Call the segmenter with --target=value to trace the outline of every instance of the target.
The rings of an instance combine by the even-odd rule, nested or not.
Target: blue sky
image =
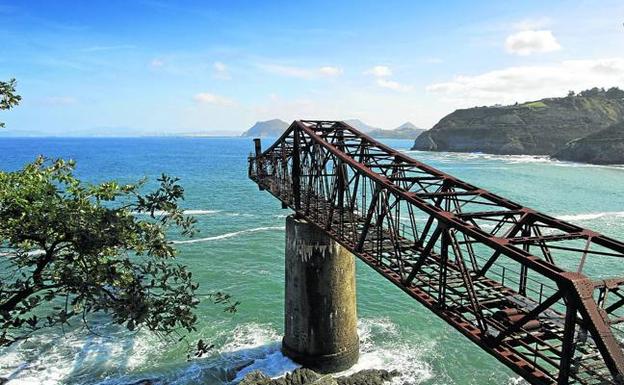
[[[334,119],[359,118],[372,125],[391,128],[408,120],[427,129],[455,108],[530,100],[597,86],[624,86],[624,2],[620,1],[367,1],[175,1],[0,1],[0,79],[16,78],[23,103],[13,111],[0,113],[9,130],[18,132],[35,131],[56,134],[79,132],[132,132],[147,133],[196,132],[240,132],[258,120],[307,118]]]

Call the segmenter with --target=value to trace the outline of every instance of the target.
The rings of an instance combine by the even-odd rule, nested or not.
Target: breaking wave
[[[221,211],[223,210],[214,210],[194,209],[190,209],[188,210],[184,210],[183,213],[187,215],[210,215],[223,212]],[[155,210],[154,213],[156,216],[165,214],[167,212],[159,210]],[[149,213],[143,212],[136,212],[133,214],[138,215],[149,215]]]
[[[616,211],[612,212],[601,212],[589,213],[571,214],[561,215],[557,216],[558,219],[566,221],[588,221],[603,218],[624,218],[624,211]]]
[[[270,226],[266,227],[261,227],[232,232],[210,237],[186,240],[176,240],[171,242],[174,244],[188,244],[206,242],[220,240],[235,237],[246,234],[251,233],[266,231],[273,231],[284,230],[284,226]]]

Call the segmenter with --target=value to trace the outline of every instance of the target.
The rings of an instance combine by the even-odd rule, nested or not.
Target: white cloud
[[[150,62],[150,66],[154,68],[158,68],[164,66],[164,64],[165,64],[163,60],[156,58],[155,58]]]
[[[341,75],[344,72],[341,68],[333,66],[322,66],[324,67],[320,67],[318,71],[323,75],[332,77]]]
[[[530,55],[534,53],[541,53],[557,51],[561,49],[561,47],[551,30],[526,30],[525,31],[521,31],[508,36],[505,42],[505,48],[509,53],[524,56]]]
[[[387,66],[382,65],[378,65],[371,68],[364,72],[366,74],[371,75],[377,77],[387,77],[392,75],[392,70]]]
[[[335,77],[341,75],[343,72],[341,68],[333,66],[324,66],[317,68],[307,68],[291,66],[287,66],[272,64],[264,64],[259,67],[267,72],[281,76],[308,79],[313,79],[321,77]]]
[[[231,78],[228,67],[223,63],[218,61],[213,64],[214,74],[215,78],[221,79],[224,80],[230,80]]]
[[[395,81],[379,78],[376,82],[378,86],[385,88],[386,88],[397,91],[409,91],[413,89],[413,87],[409,85],[404,85],[399,83]]]
[[[236,103],[231,99],[222,96],[206,92],[202,92],[204,93],[199,93],[194,96],[194,100],[198,103],[202,104],[206,104],[222,106],[232,106]]]
[[[624,86],[624,58],[608,58],[589,60],[572,60],[543,65],[510,67],[472,76],[461,75],[456,77],[452,81],[433,84],[427,87],[427,91],[440,94],[446,98],[464,105],[478,105],[498,103],[512,103],[552,96],[564,96],[568,90],[580,91],[594,87],[601,87]]]

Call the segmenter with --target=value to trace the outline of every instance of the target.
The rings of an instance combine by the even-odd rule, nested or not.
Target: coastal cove
[[[192,239],[179,239],[180,262],[187,264],[200,283],[200,293],[224,290],[242,302],[237,315],[224,314],[214,305],[202,305],[199,310],[200,324],[192,339],[200,338],[215,344],[215,349],[203,358],[186,361],[187,346],[183,343],[166,344],[143,332],[133,334],[110,325],[104,315],[96,320],[96,331],[103,336],[90,334],[82,328],[68,329],[52,338],[52,331],[46,331],[27,342],[8,348],[0,354],[0,372],[9,374],[10,384],[40,383],[93,384],[129,384],[145,378],[159,379],[175,384],[221,384],[232,380],[232,370],[246,365],[233,379],[239,379],[252,370],[259,369],[272,376],[278,376],[298,366],[278,352],[283,323],[284,249],[284,219],[288,212],[266,194],[258,194],[257,187],[247,179],[247,156],[253,148],[250,138],[202,138],[162,137],[158,138],[8,138],[0,140],[0,168],[13,171],[39,154],[78,160],[77,175],[85,181],[100,182],[111,179],[128,182],[148,177],[152,182],[163,172],[180,177],[187,194],[184,205],[188,213],[197,217],[200,233]],[[457,332],[423,309],[358,261],[356,265],[359,326],[362,353],[359,363],[348,372],[380,367],[401,372],[395,383],[450,384],[521,384],[513,373],[476,347],[465,343]],[[624,233],[624,167],[598,166],[556,161],[544,156],[516,156],[437,152],[409,151],[412,140],[387,140],[388,144],[415,158],[476,185],[555,216],[616,237]],[[264,142],[267,147],[273,140],[267,137]]]

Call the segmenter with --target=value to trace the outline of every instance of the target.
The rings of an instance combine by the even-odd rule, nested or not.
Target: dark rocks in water
[[[251,360],[247,360],[240,364],[230,368],[226,369],[226,374],[225,376],[228,382],[229,382],[235,379],[237,375],[240,371],[254,363],[254,360],[249,359]]]
[[[135,382],[128,384],[129,385],[154,385],[158,383],[158,380],[152,379],[142,379]]]
[[[400,374],[396,371],[391,371],[374,369],[364,370],[348,376],[339,377],[335,378],[330,375],[321,375],[309,369],[304,368],[300,368],[277,379],[272,379],[258,370],[248,373],[238,385],[307,385],[311,384],[318,385],[381,385],[385,382]]]
[[[624,122],[620,122],[598,132],[570,142],[561,150],[555,153],[552,157],[561,160],[599,164],[624,164]]]
[[[431,151],[476,152],[503,154],[551,155],[565,147],[567,143],[602,130],[624,119],[624,91],[614,88],[608,90],[594,89],[561,98],[548,98],[537,101],[507,106],[478,107],[457,110],[443,118],[431,129],[420,134],[416,140],[412,149]]]
[[[254,370],[246,375],[239,383],[239,385],[267,385],[271,383],[272,379],[268,376],[258,370]]]
[[[330,375],[321,375],[309,369],[301,368],[293,371],[280,378],[272,379],[260,371],[256,370],[251,372],[245,376],[239,385],[302,385],[315,383],[316,385],[324,377],[331,378],[330,382],[322,381],[323,384],[332,385],[336,385],[336,383]]]
[[[355,373],[349,376],[340,377],[336,378],[338,385],[380,385],[401,374],[395,370],[391,371],[376,369],[367,369]]]

